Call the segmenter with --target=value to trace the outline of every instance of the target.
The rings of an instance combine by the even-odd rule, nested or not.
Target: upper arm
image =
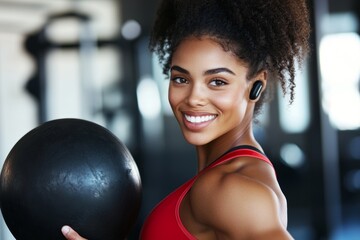
[[[192,195],[190,199],[195,219],[213,229],[219,239],[291,239],[280,219],[280,204],[277,196],[274,191],[262,183],[250,178],[237,174],[232,173],[219,178],[215,177],[208,179],[202,179],[197,189]]]

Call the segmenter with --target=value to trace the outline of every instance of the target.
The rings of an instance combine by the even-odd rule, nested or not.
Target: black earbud
[[[253,85],[249,96],[250,100],[256,100],[259,96],[263,87],[263,85],[262,81],[258,80],[253,84]]]

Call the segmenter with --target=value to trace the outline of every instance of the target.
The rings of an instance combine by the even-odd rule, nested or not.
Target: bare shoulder
[[[217,232],[216,235],[223,235],[227,239],[249,239],[254,238],[261,239],[261,235],[264,235],[264,239],[273,239],[268,236],[276,236],[280,234],[276,239],[291,239],[289,238],[281,238],[280,235],[289,236],[286,230],[286,206],[286,201],[277,183],[272,167],[261,161],[257,161],[244,159],[238,160],[236,159],[228,164],[218,166],[208,171],[200,176],[194,185],[189,198],[193,211],[194,218],[198,221],[209,226]]]

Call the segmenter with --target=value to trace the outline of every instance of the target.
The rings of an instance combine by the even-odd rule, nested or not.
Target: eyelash
[[[175,77],[171,78],[171,81],[175,82],[177,84],[181,84],[188,83],[188,82],[185,78],[179,77]]]
[[[228,84],[227,82],[221,79],[211,79],[209,83],[210,86],[215,87],[220,87]],[[172,81],[176,84],[187,84],[188,82],[189,81],[185,78],[181,77],[175,77],[171,78],[171,80]]]
[[[220,79],[213,79],[210,81],[210,85],[212,86],[216,86],[217,87],[227,85],[227,84],[224,80]],[[213,83],[215,84],[212,84]]]

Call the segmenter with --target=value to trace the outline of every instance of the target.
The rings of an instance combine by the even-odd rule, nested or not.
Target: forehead
[[[185,38],[181,41],[175,50],[172,56],[176,55],[175,56],[180,54],[185,51],[186,51],[187,54],[195,55],[196,54],[203,54],[207,52],[210,53],[218,52],[218,54],[222,53],[223,54],[233,54],[229,51],[225,51],[223,47],[220,44],[220,43],[212,38],[204,36],[200,37],[191,37],[193,36]]]
[[[204,70],[207,69],[222,67],[232,68],[234,71],[239,68],[243,72],[245,67],[247,69],[246,64],[237,57],[234,53],[230,51],[226,51],[220,43],[212,38],[208,37],[188,37],[181,42],[176,49],[172,56],[171,62],[171,66],[178,65],[187,69],[200,68]]]

